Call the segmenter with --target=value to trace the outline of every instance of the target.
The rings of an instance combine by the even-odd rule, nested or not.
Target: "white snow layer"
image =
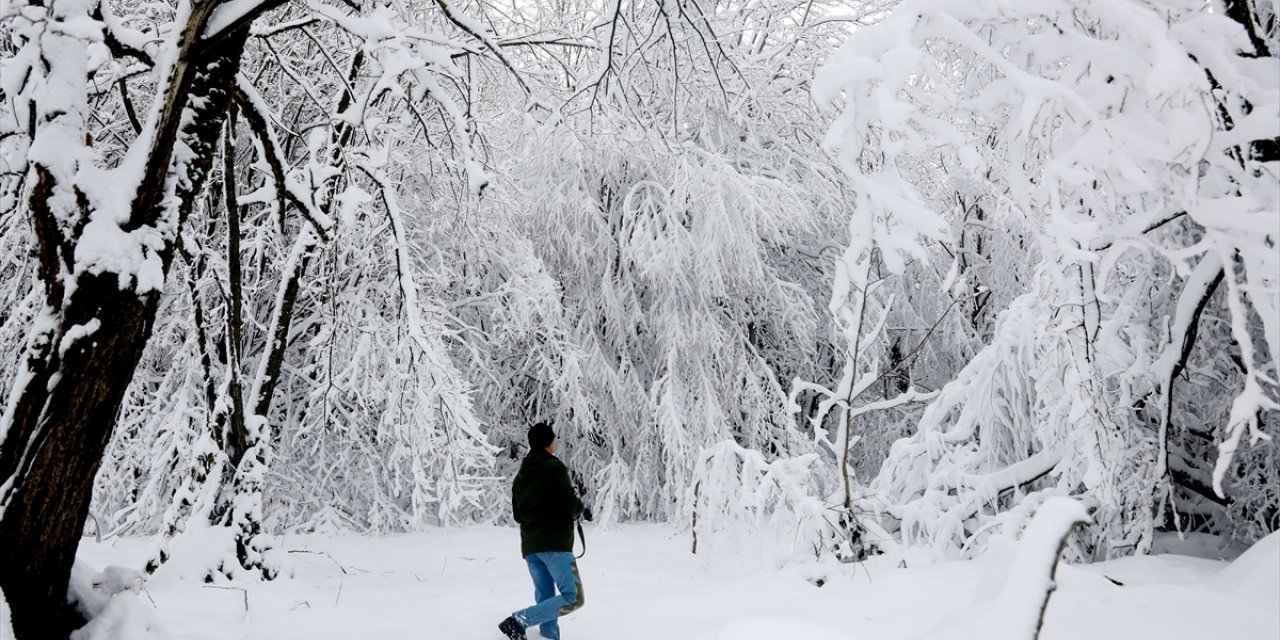
[[[138,600],[137,595],[143,590],[144,578],[139,571],[119,566],[109,566],[100,573],[92,569],[80,559],[73,567],[70,582],[69,597],[90,621],[87,625],[72,633],[70,640],[168,640],[172,637],[166,633],[156,610]]]
[[[1218,574],[1216,582],[1219,587],[1263,607],[1277,607],[1280,602],[1280,532],[1274,532],[1254,545]]]
[[[1008,575],[1018,571],[1016,553],[994,554],[986,559],[899,568],[897,560],[880,556],[862,564],[841,565],[789,560],[755,547],[712,548],[691,556],[688,535],[657,525],[630,525],[603,531],[588,529],[589,553],[578,562],[585,586],[586,607],[561,621],[563,640],[904,640],[921,636],[949,618],[978,613],[1008,584]],[[106,604],[90,630],[82,630],[75,640],[115,637],[148,640],[164,638],[311,640],[366,638],[381,640],[498,640],[497,622],[529,601],[532,591],[514,528],[476,527],[381,537],[292,535],[273,540],[288,562],[282,577],[272,582],[202,583],[203,563],[183,563],[179,554],[147,582],[148,599],[127,590],[114,596],[94,595]],[[1272,535],[1228,567],[1226,562],[1171,555],[1128,558],[1081,567],[1059,564],[1040,640],[1187,640],[1280,637],[1280,597],[1276,597],[1280,539]],[[119,539],[100,544],[86,537],[79,559],[97,566],[142,566],[150,546],[145,539]],[[171,636],[156,633],[157,618]]]
[[[0,639],[14,638],[14,633],[12,629],[11,614],[10,608],[2,588],[0,588]]]

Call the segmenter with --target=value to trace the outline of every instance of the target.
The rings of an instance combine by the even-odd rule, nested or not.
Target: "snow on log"
[[[1060,553],[1067,537],[1077,525],[1093,523],[1083,503],[1072,498],[1054,497],[1046,500],[1035,513],[1019,541],[1009,573],[995,598],[978,602],[943,622],[918,640],[1037,640],[1050,595],[1056,587],[1054,579]]]
[[[1085,506],[1077,500],[1059,497],[1046,500],[1036,512],[1020,540],[1011,571],[1003,588],[988,613],[985,637],[991,640],[1035,640],[1038,636],[1049,597],[1055,588],[1054,577],[1060,553],[1067,537],[1077,525],[1093,522]]]

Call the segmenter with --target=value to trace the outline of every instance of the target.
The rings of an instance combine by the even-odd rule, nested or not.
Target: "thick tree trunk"
[[[35,379],[20,399],[14,425],[23,425],[31,437],[18,440],[6,439],[5,450],[31,447],[27,461],[0,523],[0,583],[12,608],[15,633],[19,639],[65,638],[81,621],[67,605],[67,582],[89,508],[94,477],[109,439],[117,411],[149,335],[158,295],[141,296],[117,289],[118,279],[113,274],[81,279],[75,295],[63,313],[60,333],[96,318],[102,327],[90,337],[79,341],[46,370],[51,374]],[[53,385],[47,383],[52,375],[59,377]]]
[[[40,247],[41,274],[46,286],[45,324],[36,327],[11,398],[11,418],[0,449],[0,584],[12,609],[13,628],[19,640],[65,639],[82,620],[67,603],[68,580],[90,504],[93,482],[121,403],[149,337],[160,296],[159,290],[138,294],[132,280],[111,272],[79,274],[69,295],[64,287],[74,264],[75,249],[83,226],[72,231],[58,224],[51,211],[54,177],[37,166],[38,183],[28,202]],[[180,226],[207,177],[213,149],[226,112],[247,33],[245,27],[211,47],[198,42],[214,2],[195,10],[181,42],[178,60],[159,98],[166,99],[148,157],[147,179],[140,185],[124,230],[136,229],[175,217]],[[170,236],[158,250],[165,272],[169,268],[175,240]],[[81,201],[79,216],[87,221],[89,203]],[[191,153],[174,157],[179,144]]]

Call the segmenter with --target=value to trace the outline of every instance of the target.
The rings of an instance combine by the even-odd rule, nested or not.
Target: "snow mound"
[[[777,640],[781,638],[802,638],[806,640],[855,640],[852,636],[828,627],[801,620],[771,617],[753,617],[739,620],[728,624],[708,634],[698,636],[696,640]]]
[[[1280,599],[1280,532],[1274,532],[1256,543],[1233,562],[1218,573],[1216,580],[1223,589],[1235,592],[1265,607],[1274,608]]]
[[[170,636],[164,631],[154,611],[141,603],[135,595],[143,589],[144,579],[139,572],[113,565],[101,573],[78,561],[73,567],[69,587],[69,600],[77,605],[81,612],[89,621],[86,625],[71,634],[70,640],[169,640]]]
[[[114,595],[128,591],[136,594],[141,592],[145,583],[145,578],[140,572],[124,567],[113,565],[105,568],[92,584],[93,589],[109,595]]]
[[[1151,551],[1152,555],[1168,554],[1212,560],[1220,560],[1233,561],[1249,548],[1227,537],[1197,532],[1188,532],[1181,534],[1169,532],[1155,534]]]

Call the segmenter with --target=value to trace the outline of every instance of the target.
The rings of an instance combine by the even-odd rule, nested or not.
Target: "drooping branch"
[[[294,205],[303,215],[322,241],[329,241],[329,230],[332,226],[332,221],[311,202],[311,197],[303,192],[302,188],[287,175],[286,167],[287,162],[280,152],[277,138],[269,120],[260,108],[262,101],[242,78],[235,92],[236,105],[244,116],[263,151],[263,158],[271,169],[277,197],[283,210],[285,200]]]
[[[268,342],[264,352],[260,355],[258,368],[250,392],[250,406],[253,416],[258,419],[268,416],[281,373],[284,356],[289,344],[288,338],[303,276],[312,256],[311,249],[317,245],[317,236],[309,226],[300,230],[284,263],[270,322],[268,324]]]
[[[483,27],[466,17],[453,11],[449,5],[449,0],[436,0],[437,5],[451,23],[473,38],[483,43],[488,50],[504,65],[527,96],[531,93],[529,86],[502,52],[500,43],[492,38]]]
[[[138,134],[142,132],[142,125],[137,116],[132,101],[129,97],[127,79],[121,76],[117,82],[122,103],[127,117],[135,133]]]

